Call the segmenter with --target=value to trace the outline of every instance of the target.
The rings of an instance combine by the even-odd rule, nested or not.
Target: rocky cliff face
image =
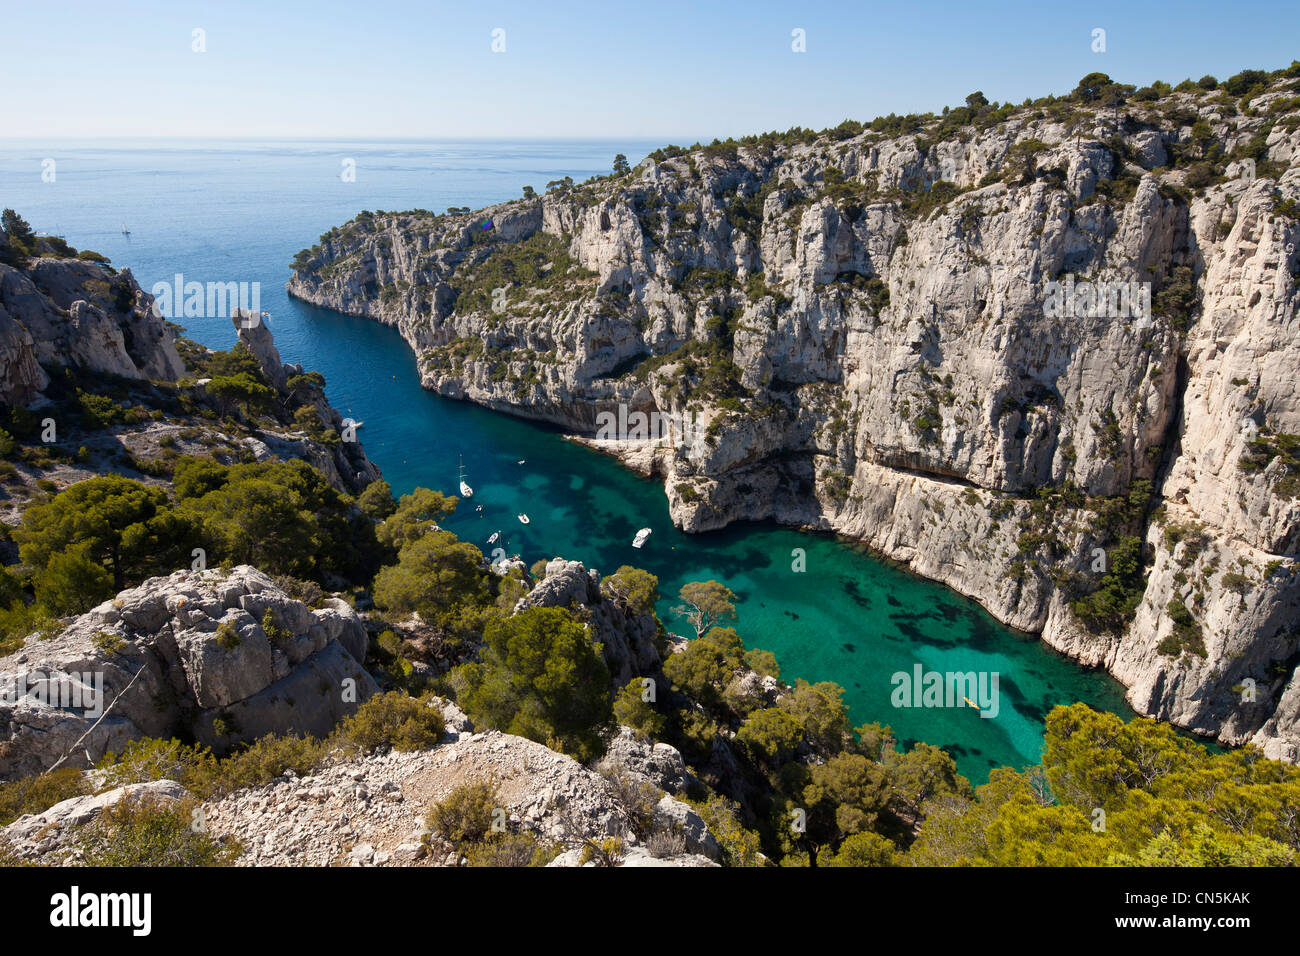
[[[232,316],[239,340],[256,359],[266,380],[284,403],[286,411],[296,402],[298,409],[310,407],[323,430],[331,430],[340,440],[322,443],[303,431],[263,433],[261,437],[251,439],[250,446],[256,460],[299,458],[308,462],[322,472],[336,489],[356,493],[382,477],[379,468],[369,460],[356,436],[355,424],[344,418],[329,402],[322,389],[304,381],[305,369],[299,364],[283,364],[270,331],[259,316],[236,308]]]
[[[0,263],[0,402],[19,405],[31,400],[48,383],[41,366],[71,367],[138,380],[175,380],[184,374],[184,366],[177,352],[174,330],[152,310],[152,297],[142,291],[128,269],[116,272],[103,263],[42,255],[23,270]]]
[[[42,477],[61,486],[111,470],[148,481],[157,477],[148,464],[173,453],[208,454],[226,461],[301,458],[321,470],[336,489],[354,494],[382,476],[322,391],[301,366],[283,364],[265,322],[237,309],[231,317],[238,340],[250,350],[274,396],[278,420],[263,417],[260,428],[225,416],[204,415],[200,406],[216,409],[221,405],[207,390],[208,379],[196,376],[185,362],[211,356],[209,350],[181,338],[156,311],[153,297],[139,287],[129,270],[118,271],[97,259],[73,258],[38,238],[37,254],[20,268],[0,262],[0,406],[29,410],[37,420],[55,423],[55,437],[39,436],[46,455],[23,455],[16,474],[24,487],[10,486],[6,494],[21,500]],[[136,408],[136,418],[90,427],[68,399],[68,379],[90,395],[111,395],[121,408]],[[305,432],[292,415],[306,405],[314,414],[317,432]],[[6,521],[18,520],[19,511],[7,511]]]
[[[1178,91],[1104,110],[1079,99],[1040,103],[960,124],[934,118],[883,123],[884,129],[766,137],[749,144],[661,151],[629,173],[462,215],[365,213],[299,255],[289,292],[314,303],[396,326],[419,356],[423,384],[439,393],[568,427],[644,472],[662,474],[674,520],[688,531],[762,518],[845,533],[978,600],[1001,619],[1122,680],[1136,709],[1234,744],[1254,740],[1272,757],[1300,757],[1300,689],[1291,679],[1300,654],[1300,506],[1297,502],[1300,240],[1300,103],[1294,78],[1276,76],[1249,96]],[[676,423],[647,439],[599,431],[619,405]],[[1086,599],[1112,587],[1119,614],[1088,613]],[[1136,570],[1122,556],[1128,540],[1138,549]]]
[[[195,739],[219,750],[272,733],[324,734],[377,689],[362,663],[368,639],[360,619],[346,602],[330,597],[316,610],[290,598],[263,573],[241,565],[230,571],[176,572],[168,577],[151,579],[68,623],[53,639],[32,642],[0,662],[0,779],[31,775],[56,766],[86,767],[140,737]],[[268,612],[276,623],[270,634],[263,628]]]

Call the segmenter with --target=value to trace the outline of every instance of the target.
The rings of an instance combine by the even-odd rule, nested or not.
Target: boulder
[[[28,641],[22,649],[0,662],[0,778],[38,773],[66,757],[63,766],[87,766],[132,739],[147,736],[192,736],[218,749],[271,732],[324,734],[378,689],[362,667],[367,639],[361,620],[347,603],[334,599],[315,611],[287,596],[265,573],[240,565],[231,570],[183,571],[146,581],[68,622],[53,639]],[[277,622],[275,639],[266,634],[261,623],[268,611]]]

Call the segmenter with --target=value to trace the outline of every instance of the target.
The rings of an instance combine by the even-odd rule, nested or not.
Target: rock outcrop
[[[113,788],[101,793],[70,798],[60,802],[40,813],[24,815],[0,831],[0,844],[21,858],[39,860],[47,865],[57,860],[62,863],[74,861],[76,854],[76,837],[80,829],[95,820],[106,810],[125,800],[142,800],[163,803],[183,800],[190,795],[180,784],[167,778]]]
[[[286,404],[305,399],[299,408],[311,408],[325,433],[331,430],[338,440],[320,441],[301,431],[284,434],[264,432],[261,438],[249,438],[244,442],[257,460],[298,458],[307,461],[323,473],[333,487],[355,493],[382,477],[379,469],[367,457],[358,439],[355,424],[341,415],[329,402],[321,388],[304,383],[305,371],[301,365],[283,363],[263,314],[236,308],[231,317],[239,342],[246,346],[257,361],[266,380]],[[288,383],[297,377],[293,388]]]
[[[139,380],[175,380],[185,373],[172,328],[152,310],[152,298],[140,288],[128,268],[116,273],[105,264],[49,256],[35,259],[25,271],[0,263],[0,402],[23,405],[46,385],[40,366],[73,368]]]
[[[49,640],[30,640],[20,651],[0,660],[0,779],[31,775],[56,766],[86,767],[140,737],[190,737],[219,751],[269,733],[325,734],[378,689],[362,665],[368,640],[360,618],[345,601],[330,598],[315,610],[287,596],[268,576],[253,568],[240,565],[232,570],[184,571],[148,580],[71,621]],[[271,634],[262,626],[270,617]]]
[[[508,829],[528,833],[560,852],[550,866],[580,865],[581,843],[618,837],[624,844],[619,866],[714,866],[721,855],[718,843],[700,816],[689,805],[664,794],[654,808],[655,828],[681,838],[676,852],[665,853],[635,834],[618,791],[606,777],[539,743],[494,731],[476,733],[454,705],[441,700],[449,730],[434,749],[338,757],[307,777],[288,772],[269,783],[201,803],[196,814],[210,837],[238,839],[243,845],[239,866],[455,866],[461,863],[458,853],[432,836],[425,821],[429,809],[461,785],[494,782]],[[64,863],[78,862],[77,831],[121,799],[179,800],[190,796],[177,782],[165,779],[68,799],[39,814],[25,815],[0,831],[0,847],[22,858]]]
[[[638,676],[658,677],[661,658],[655,640],[658,630],[653,613],[638,614],[602,595],[600,575],[595,569],[588,570],[579,562],[556,557],[548,562],[543,576],[528,593],[520,598],[517,608],[583,606],[590,616],[587,626],[592,639],[602,645],[603,657],[616,689]]]
[[[1124,681],[1135,708],[1229,743],[1256,742],[1272,757],[1300,757],[1300,691],[1292,678],[1300,652],[1300,499],[1297,495],[1300,351],[1300,116],[1290,78],[1274,76],[1265,92],[1228,104],[1217,94],[1181,91],[1108,111],[1079,99],[1022,107],[996,122],[952,126],[921,118],[906,132],[839,130],[817,137],[771,135],[752,143],[660,152],[629,173],[462,215],[365,214],[299,255],[288,289],[295,297],[398,327],[419,358],[423,384],[441,394],[565,426],[644,472],[662,475],[674,521],[687,531],[717,528],[739,519],[768,519],[846,534],[979,601],[999,618]],[[1127,538],[1142,542],[1136,611],[1119,621],[1085,620],[1073,606],[1099,587]],[[650,436],[601,433],[619,409],[675,423]]]

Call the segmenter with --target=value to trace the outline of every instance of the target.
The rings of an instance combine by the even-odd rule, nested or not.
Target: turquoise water
[[[1102,673],[1085,671],[1038,642],[999,625],[977,605],[837,540],[764,525],[742,525],[703,535],[683,535],[672,526],[661,484],[635,476],[601,454],[567,443],[556,431],[432,395],[419,387],[414,358],[395,330],[291,301],[283,291],[293,253],[360,210],[477,206],[519,195],[525,182],[541,191],[548,180],[571,174],[577,181],[606,170],[619,151],[635,162],[659,143],[618,141],[363,144],[305,142],[44,144],[0,142],[0,205],[17,207],[38,232],[62,233],[78,249],[93,248],[132,270],[146,290],[181,271],[187,280],[261,282],[261,301],[283,358],[323,372],[332,403],[364,424],[359,436],[398,494],[421,484],[455,494],[460,457],[476,494],[446,526],[490,553],[487,537],[500,529],[499,546],[529,562],[562,554],[608,574],[622,564],[640,565],[661,577],[661,615],[671,629],[687,633],[671,612],[677,590],[687,581],[716,577],[739,595],[739,630],[747,645],[775,652],[785,679],[833,680],[843,686],[854,722],[887,722],[903,742],[922,740],[950,750],[963,773],[979,784],[993,766],[1034,764],[1042,751],[1042,718],[1053,705],[1081,701],[1128,716],[1120,685]],[[1001,711],[989,720],[970,707],[918,709],[891,707],[892,675],[920,664],[928,671],[999,673]],[[228,319],[183,319],[190,336],[212,347],[228,348],[235,338]],[[356,159],[357,182],[339,181],[341,158]],[[42,159],[56,159],[56,182],[41,182]],[[638,527],[655,532],[641,551],[630,546]],[[805,549],[805,571],[791,570],[795,548]],[[526,527],[514,517],[523,510],[532,520]]]

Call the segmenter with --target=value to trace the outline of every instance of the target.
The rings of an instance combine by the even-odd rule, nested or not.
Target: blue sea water
[[[624,563],[642,566],[660,577],[661,615],[672,630],[688,631],[671,613],[677,591],[686,581],[717,578],[739,595],[737,628],[748,646],[773,651],[786,679],[832,680],[844,687],[854,724],[880,720],[904,742],[925,741],[951,751],[963,773],[981,784],[992,767],[1035,764],[1042,751],[1042,720],[1051,706],[1079,701],[1129,716],[1119,685],[1104,674],[1084,670],[1030,637],[1003,627],[974,603],[875,558],[853,544],[767,525],[738,525],[717,533],[685,536],[672,526],[661,484],[631,474],[604,456],[566,442],[556,431],[429,394],[419,387],[414,357],[394,330],[290,300],[283,289],[293,254],[360,211],[479,206],[518,196],[526,183],[543,192],[546,182],[568,175],[579,181],[606,171],[619,151],[634,163],[662,143],[627,141],[512,141],[375,143],[304,141],[138,141],[48,142],[0,140],[0,205],[16,208],[38,232],[63,235],[75,248],[94,250],[129,268],[146,290],[181,273],[188,282],[260,282],[262,303],[283,358],[322,372],[334,406],[364,423],[359,438],[399,494],[421,484],[455,494],[460,459],[476,494],[446,526],[490,553],[487,537],[499,529],[505,550],[529,562],[562,554],[608,574]],[[985,718],[972,708],[897,708],[891,705],[892,676],[920,665],[928,671],[996,672],[1002,701],[997,717]],[[180,319],[190,336],[212,348],[230,348],[235,334],[227,318]],[[635,531],[642,526],[654,529],[644,550],[630,547]],[[805,571],[793,571],[796,548],[806,550]],[[354,162],[355,182],[342,179],[346,160]]]

